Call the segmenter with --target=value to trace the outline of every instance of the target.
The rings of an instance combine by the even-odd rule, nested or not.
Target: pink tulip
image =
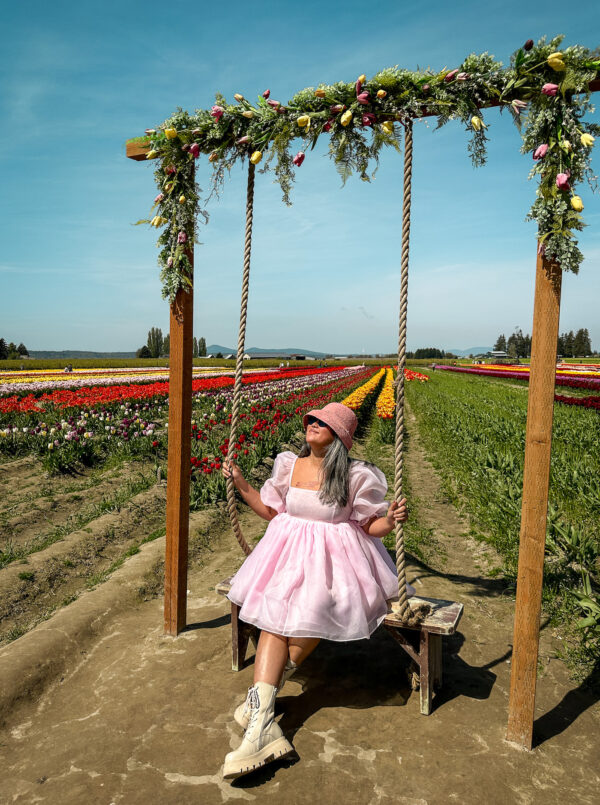
[[[470,76],[471,75],[465,72],[461,72],[456,75],[456,80],[459,81],[463,81],[467,80]]]
[[[558,89],[558,85],[551,83],[545,83],[542,88],[542,93],[548,96],[556,96]]]
[[[162,202],[164,198],[164,194],[162,193],[160,193],[155,197],[154,202],[154,203],[158,203]]]
[[[224,108],[218,105],[213,105],[210,112],[211,116],[216,119],[218,122],[224,113]]]
[[[527,103],[518,99],[516,99],[511,102],[511,105],[514,110],[517,114],[520,114],[522,110],[526,108],[527,107]]]
[[[329,132],[331,128],[334,121],[333,119],[329,119],[324,125],[323,127],[323,131],[325,132]]]
[[[544,158],[548,150],[549,146],[548,144],[540,144],[535,150],[533,154],[533,159],[538,160]]]
[[[270,99],[266,101],[270,107],[277,109],[282,105],[279,101]]]
[[[240,138],[236,141],[236,144],[241,145],[245,144],[249,142],[249,135],[248,137],[247,135]]]
[[[186,232],[182,230],[178,234],[177,241],[179,244],[183,244],[187,242],[187,236]]]
[[[189,150],[192,155],[196,159],[199,157],[200,151],[199,145],[196,143],[192,143],[190,146]]]
[[[293,158],[293,164],[297,166],[301,166],[305,158],[305,153],[301,151],[299,151]]]
[[[559,189],[567,192],[570,188],[569,180],[570,176],[570,172],[564,173],[559,173],[556,178],[556,184]]]
[[[330,107],[330,111],[335,114],[341,112],[346,108],[341,104],[335,104]]]
[[[362,89],[362,82],[359,80],[357,80],[356,83],[356,94],[357,96],[361,93]]]
[[[454,70],[450,71],[444,78],[445,81],[448,82],[452,81],[457,75],[459,72],[458,68]]]
[[[277,112],[280,114],[286,114],[287,112],[287,107],[286,107],[282,105],[277,108]]]
[[[361,104],[366,106],[369,102],[369,93],[365,91],[357,95],[357,101]]]
[[[266,99],[268,99],[270,96],[270,89],[266,89],[262,94],[262,96]]]
[[[362,127],[370,127],[375,123],[376,119],[375,115],[372,113],[364,113],[362,116]]]

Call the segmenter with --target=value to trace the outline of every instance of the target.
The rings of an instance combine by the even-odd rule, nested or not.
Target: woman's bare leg
[[[320,638],[303,638],[289,637],[288,642],[289,657],[296,665],[300,665],[316,647],[320,641]]]
[[[278,687],[288,656],[288,638],[277,634],[261,631],[255,658],[254,677],[254,682],[263,682]]]

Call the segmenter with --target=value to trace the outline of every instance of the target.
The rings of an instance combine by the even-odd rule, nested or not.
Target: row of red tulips
[[[60,389],[37,396],[31,393],[23,396],[13,395],[0,400],[0,413],[22,413],[45,410],[49,405],[60,409],[87,406],[105,405],[126,400],[148,400],[169,396],[169,381],[160,382],[139,384],[117,384],[110,386],[92,386],[74,390]],[[305,369],[289,369],[285,371],[255,373],[242,378],[242,383],[246,385],[338,371],[343,367],[312,367]],[[215,390],[233,386],[234,382],[233,375],[211,378],[199,378],[192,381],[192,392]]]

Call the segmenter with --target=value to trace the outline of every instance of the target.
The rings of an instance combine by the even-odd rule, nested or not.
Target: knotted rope
[[[239,332],[233,395],[230,433],[227,456],[228,463],[232,460],[236,442],[242,384],[242,376],[248,302],[252,236],[255,165],[249,161],[247,189],[246,219],[242,289]],[[227,509],[235,536],[246,556],[250,554],[252,550],[247,543],[242,533],[239,522],[235,494],[235,487],[232,474],[226,479],[227,497]]]
[[[403,208],[401,254],[401,277],[398,352],[398,369],[396,381],[395,472],[394,499],[399,502],[402,498],[403,478],[404,393],[406,354],[406,340],[407,318],[409,251],[413,148],[413,125],[410,119],[405,124]],[[396,546],[396,564],[398,579],[398,602],[393,604],[392,613],[397,619],[410,626],[416,625],[422,621],[430,607],[426,605],[411,608],[408,602],[407,591],[404,543],[404,531],[403,524],[397,520],[395,528]]]

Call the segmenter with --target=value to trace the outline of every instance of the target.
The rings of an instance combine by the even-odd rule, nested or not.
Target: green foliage
[[[475,533],[490,542],[503,557],[507,576],[516,577],[522,497],[524,449],[527,397],[521,390],[502,383],[436,371],[428,383],[405,387],[407,398],[418,420],[420,434],[452,500],[469,515]],[[596,411],[572,406],[555,406],[546,549],[548,554],[544,582],[544,606],[554,620],[580,623],[580,639],[594,642],[594,652],[600,653],[596,629],[600,629],[600,618],[593,623],[585,618],[597,618],[600,585],[600,419]]]

